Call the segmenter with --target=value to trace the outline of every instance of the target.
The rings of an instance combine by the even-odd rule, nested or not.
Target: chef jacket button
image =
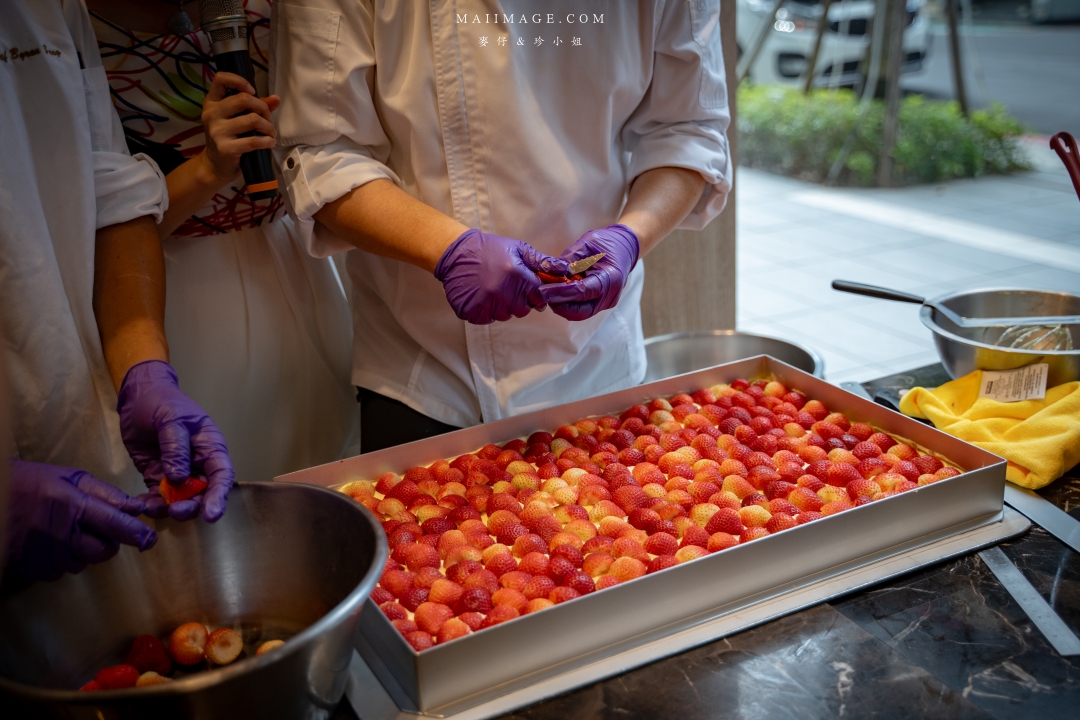
[[[295,167],[295,162],[294,158],[288,158],[287,162],[286,163],[287,168],[291,170]]]

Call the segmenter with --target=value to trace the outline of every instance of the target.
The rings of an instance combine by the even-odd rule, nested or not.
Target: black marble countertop
[[[808,609],[512,713],[502,720],[657,719],[695,720],[699,718],[752,719],[921,718],[1072,719],[1080,717],[1080,657],[1064,658],[1058,655],[980,559],[974,554],[942,563]],[[1080,555],[1035,525],[1028,533],[1000,547],[1071,628],[1080,635]],[[934,387],[948,380],[939,364],[863,384],[872,396],[895,400],[897,390],[919,385]],[[1080,466],[1039,493],[1080,520]],[[334,717],[355,717],[346,702]]]

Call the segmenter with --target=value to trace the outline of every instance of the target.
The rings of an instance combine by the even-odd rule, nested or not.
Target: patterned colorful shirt
[[[208,39],[201,30],[183,36],[134,32],[93,13],[92,18],[100,52],[110,84],[113,101],[121,119],[131,152],[144,152],[154,159],[166,174],[202,151],[205,143],[203,128],[200,118],[203,101],[214,74]],[[244,184],[241,176],[221,189],[208,204],[189,218],[173,234],[178,236],[201,237],[239,231],[271,222],[282,212],[282,197],[252,202],[241,191]],[[267,95],[270,4],[267,0],[245,0],[244,4],[248,19],[250,50],[255,73],[255,88],[260,97]]]

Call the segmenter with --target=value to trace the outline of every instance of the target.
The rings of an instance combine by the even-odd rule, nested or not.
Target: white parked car
[[[771,33],[749,73],[750,79],[761,84],[800,85],[815,43],[822,7],[818,0],[789,0],[779,11]],[[870,42],[871,22],[876,4],[870,0],[835,0],[829,11],[829,29],[823,38],[814,82],[816,86],[838,85],[851,86],[861,79],[858,70]],[[924,0],[909,0],[906,7],[907,25],[905,29],[903,45],[905,60],[903,72],[908,73],[920,70],[927,53],[929,41],[929,20],[923,10]],[[774,0],[737,0],[737,17],[736,32],[740,53],[750,52],[761,25],[771,19]]]

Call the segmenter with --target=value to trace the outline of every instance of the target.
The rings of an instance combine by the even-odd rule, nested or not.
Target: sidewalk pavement
[[[738,329],[789,339],[813,348],[823,356],[828,381],[867,380],[938,361],[931,334],[918,320],[918,306],[840,293],[829,288],[833,278],[879,285],[929,297],[968,288],[985,287],[1061,290],[1080,294],[1080,203],[1063,166],[1041,138],[1029,143],[1035,171],[1011,176],[998,176],[889,190],[864,190],[828,188],[740,167],[737,174],[738,273]]]

